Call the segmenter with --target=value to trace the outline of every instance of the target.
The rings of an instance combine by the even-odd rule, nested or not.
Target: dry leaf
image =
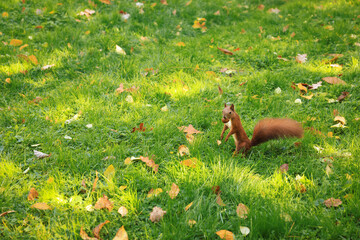
[[[307,92],[307,88],[301,83],[299,83],[298,85],[297,83],[297,87],[301,90],[299,91],[303,91]]]
[[[340,102],[344,100],[349,94],[349,92],[345,92],[347,91],[343,92],[342,93],[338,98],[337,101]]]
[[[101,209],[106,208],[110,211],[109,212],[113,209],[113,203],[110,201],[109,201],[107,196],[105,195],[99,199],[96,203],[94,207],[96,209]]]
[[[188,1],[185,5],[186,6],[190,5],[192,2],[192,0]]]
[[[128,186],[120,186],[119,189],[121,191],[125,190],[127,187]]]
[[[121,55],[126,55],[126,53],[120,46],[116,45],[116,50],[115,48],[116,53],[117,53]]]
[[[0,217],[2,217],[10,213],[12,213],[17,212],[13,210],[9,210],[9,211],[4,212],[0,214]]]
[[[47,65],[42,67],[41,70],[45,70],[51,68],[55,66],[55,64],[50,64],[52,65]]]
[[[309,96],[300,95],[302,96],[300,97],[302,97],[309,100],[315,95],[311,93]]]
[[[154,169],[152,170],[157,173],[158,172],[158,168],[159,166],[157,163],[156,165],[153,159],[150,159],[147,157],[140,156],[140,160],[145,163],[146,163],[146,165]]]
[[[331,128],[348,128],[348,127],[339,122],[339,123],[336,124],[331,126]]]
[[[125,99],[125,101],[129,103],[133,103],[134,101],[132,96],[130,95],[128,95]]]
[[[221,145],[222,142],[219,140],[217,140],[217,144],[220,145]]]
[[[128,240],[128,235],[126,231],[125,230],[124,226],[122,226],[117,232],[114,238],[112,239],[115,240]]]
[[[163,192],[164,191],[160,188],[156,188],[158,189],[152,189],[148,192],[147,197],[148,198],[150,198],[154,196],[158,196],[159,194]]]
[[[38,158],[40,159],[49,157],[52,155],[50,154],[46,154],[42,152],[35,150],[34,151],[34,155]]]
[[[164,211],[159,207],[154,207],[151,213],[150,214],[150,220],[153,222],[159,222],[163,217],[166,213],[166,211]]]
[[[128,211],[126,207],[122,206],[118,209],[118,213],[121,214],[122,217],[126,216],[128,213]]]
[[[328,164],[325,169],[325,171],[328,177],[330,174],[332,174],[333,171],[332,170],[330,166]]]
[[[288,171],[289,167],[289,165],[288,164],[285,164],[281,165],[279,169],[281,173],[282,172],[283,173]]]
[[[14,46],[18,46],[22,45],[23,41],[21,40],[16,39],[11,39],[10,44],[10,45]]]
[[[334,119],[334,121],[337,121],[343,124],[344,126],[346,123],[346,119],[345,118],[340,116],[336,116]]]
[[[80,237],[84,240],[97,240],[97,238],[93,238],[88,236],[88,235],[83,229],[83,227],[81,227],[80,233]]]
[[[332,207],[337,207],[341,205],[342,203],[343,202],[339,199],[330,198],[324,201],[325,206],[329,208]]]
[[[108,179],[110,180],[114,177],[115,173],[115,169],[113,165],[111,164],[104,172],[104,176]]]
[[[232,232],[225,230],[219,230],[221,231],[217,231],[216,233],[221,239],[228,240],[234,240],[234,234]]]
[[[194,143],[195,140],[195,136],[190,134],[188,134],[187,133],[186,138],[190,144]]]
[[[220,196],[220,194],[218,194],[216,198],[216,203],[220,206],[226,206],[226,204],[224,204]]]
[[[111,1],[109,0],[98,0],[101,2],[105,4],[106,4],[110,5],[111,3]]]
[[[285,222],[292,222],[292,219],[290,215],[286,213],[281,213],[280,216]]]
[[[184,42],[178,42],[176,45],[176,46],[185,47],[186,46]]]
[[[223,91],[220,86],[218,86],[218,90],[220,95],[224,94],[223,93]]]
[[[51,210],[51,207],[45,203],[36,203],[32,205],[31,208],[34,208],[42,210]]]
[[[244,235],[242,236],[246,236],[250,233],[250,229],[249,228],[244,226],[240,226],[240,232]]]
[[[171,187],[171,189],[168,193],[171,199],[174,199],[178,194],[180,190],[178,186],[174,183],[173,183]]]
[[[228,55],[232,55],[234,54],[230,51],[229,50],[217,47],[217,49],[224,53],[224,54]]]
[[[185,207],[185,211],[189,211],[188,210],[193,204],[193,202],[192,202]]]
[[[197,158],[190,158],[192,159],[188,159],[180,162],[182,165],[190,167],[195,168],[197,163]]]
[[[25,44],[18,49],[21,50],[29,46],[28,44]]]
[[[276,8],[274,9],[275,8],[271,8],[267,11],[270,13],[274,13],[277,14],[281,11],[280,10]]]
[[[287,25],[283,27],[283,32],[286,32],[288,30],[289,26],[290,25]]]
[[[310,85],[309,84],[308,89],[314,89],[314,90],[320,87],[321,85],[322,87],[322,81],[320,81],[315,84]]]
[[[219,10],[215,12],[214,15],[220,15],[220,11]]]
[[[38,195],[39,195],[35,188],[31,188],[27,197],[28,201],[31,201],[36,199],[37,197],[38,199]]]
[[[345,84],[347,83],[342,80],[336,77],[325,77],[321,79],[323,80],[330,84],[338,84],[347,85]]]
[[[76,14],[81,16],[84,15],[87,17],[91,17],[89,16],[95,13],[95,10],[85,9],[86,10],[82,11],[78,14]]]
[[[187,146],[183,145],[181,145],[180,147],[179,145],[178,153],[177,155],[179,156],[190,155],[189,148]]]
[[[37,60],[36,56],[32,55],[31,55],[27,58],[29,58],[31,62],[35,65],[39,64],[38,60]]]
[[[106,222],[101,223],[93,229],[93,233],[96,238],[99,239],[100,239],[100,232],[102,228],[105,224],[110,223],[110,221],[108,220],[104,221]]]
[[[259,10],[262,10],[266,7],[262,4],[260,4],[258,7]]]
[[[96,170],[96,177],[93,183],[92,192],[94,192],[95,191],[98,179],[98,173]]]
[[[165,106],[161,108],[161,111],[165,112],[168,111],[168,108],[166,104]]]
[[[196,221],[192,219],[191,218],[188,222],[188,223],[190,227],[191,229],[192,227],[192,226],[196,224]]]
[[[241,203],[239,203],[239,205],[237,207],[236,212],[239,217],[243,219],[245,219],[249,216],[246,215],[249,213],[249,208],[245,205]]]
[[[191,124],[187,127],[183,126],[182,127],[178,127],[179,130],[184,132],[188,134],[192,134],[203,133],[203,132],[196,130]]]
[[[299,63],[305,63],[307,59],[307,54],[298,54],[296,57],[296,61]]]

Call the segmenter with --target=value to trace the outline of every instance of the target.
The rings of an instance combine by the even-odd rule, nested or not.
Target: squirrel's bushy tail
[[[302,138],[303,134],[303,130],[301,124],[294,120],[290,119],[265,119],[258,122],[254,129],[253,136],[251,140],[251,146],[255,146],[272,139],[283,138],[293,137]]]

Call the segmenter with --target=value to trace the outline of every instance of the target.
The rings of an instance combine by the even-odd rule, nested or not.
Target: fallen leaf
[[[330,164],[328,164],[325,169],[325,171],[328,177],[331,173],[332,174],[333,171],[332,170],[330,166],[328,165]]]
[[[191,145],[195,140],[195,139],[194,135],[190,134],[186,134],[186,138]]]
[[[314,90],[320,87],[321,85],[322,87],[322,81],[317,82],[316,84],[308,85],[308,89],[313,89]]]
[[[216,233],[221,239],[228,240],[234,240],[234,234],[231,232],[227,230],[219,230],[221,231],[217,231]]]
[[[29,58],[31,62],[35,65],[38,65],[39,63],[36,57],[37,56],[31,55],[27,58]]]
[[[114,238],[112,239],[115,240],[128,240],[128,235],[126,231],[125,230],[124,226],[122,226],[117,232]]]
[[[18,39],[11,39],[9,44],[13,46],[18,46],[22,45],[23,41]]]
[[[249,213],[249,208],[245,205],[241,203],[239,203],[239,205],[237,207],[236,212],[239,217],[243,219],[245,219],[249,216],[246,215]]]
[[[288,30],[289,26],[290,25],[287,25],[283,27],[283,32],[286,32]]]
[[[93,229],[93,233],[96,238],[99,239],[100,239],[100,232],[102,228],[105,224],[110,223],[110,221],[108,220],[104,221],[106,222],[101,223]]]
[[[42,67],[41,70],[45,70],[51,68],[55,66],[55,64],[50,64],[52,65],[47,65]]]
[[[188,127],[182,126],[177,128],[179,129],[179,130],[184,132],[188,134],[193,134],[204,133],[202,132],[197,130],[193,127],[194,126],[190,124]]]
[[[345,118],[340,116],[336,116],[334,119],[334,121],[337,121],[343,124],[344,126],[346,123],[346,119]]]
[[[101,2],[105,4],[106,4],[110,5],[111,3],[111,1],[109,0],[98,0]]]
[[[21,50],[29,46],[28,44],[25,44],[18,49]]]
[[[161,111],[165,112],[168,111],[168,108],[166,104],[165,106],[161,108]]]
[[[98,173],[96,170],[96,177],[93,183],[92,192],[94,192],[96,188],[98,179]]]
[[[221,193],[220,188],[220,186],[216,185],[218,186],[213,186],[212,189],[213,193],[217,195]]]
[[[305,63],[307,59],[307,54],[298,54],[296,57],[296,61],[299,63]]]
[[[41,210],[51,210],[51,207],[45,203],[36,203],[32,205],[31,208],[35,208]]]
[[[185,211],[189,211],[188,210],[193,204],[193,202],[192,202],[185,207]]]
[[[331,31],[334,30],[334,27],[330,25],[328,25],[323,28]]]
[[[344,100],[349,94],[349,92],[345,92],[347,91],[343,92],[342,93],[338,98],[337,101],[340,102]]]
[[[132,96],[130,95],[128,95],[125,99],[125,101],[129,103],[133,103],[134,101]]]
[[[188,1],[185,5],[185,6],[189,6],[192,2],[192,0]]]
[[[190,155],[190,152],[188,147],[184,145],[180,145],[182,146],[179,146],[178,153],[177,155],[179,156]]]
[[[85,9],[86,10],[82,11],[78,14],[76,14],[81,16],[84,15],[89,18],[91,14],[92,16],[95,12],[95,10]]]
[[[173,183],[171,187],[171,189],[168,193],[171,199],[173,199],[177,196],[180,191],[179,187],[174,183]]]
[[[122,217],[125,217],[128,213],[128,211],[126,207],[122,206],[118,209],[118,213],[121,214]]]
[[[343,202],[339,199],[330,198],[324,201],[325,206],[329,208],[332,207],[337,207],[341,205],[342,203]]]
[[[176,45],[176,46],[185,47],[187,45],[183,42],[178,42]]]
[[[298,85],[297,83],[297,87],[301,90],[299,91],[303,91],[307,92],[307,89],[303,84],[299,83]]]
[[[250,233],[250,229],[249,228],[244,226],[240,226],[240,232],[244,235],[242,236],[246,236]]]
[[[220,95],[224,94],[223,93],[223,91],[220,86],[218,86],[218,90]]]
[[[34,155],[39,159],[46,158],[51,156],[51,154],[46,154],[42,152],[35,150],[34,151]]]
[[[285,164],[281,165],[279,169],[281,173],[282,172],[283,173],[288,171],[289,167],[289,165],[288,164]]]
[[[336,124],[331,126],[331,128],[348,128],[348,127],[339,122],[339,123]]]
[[[258,10],[264,10],[265,6],[262,4],[261,3],[258,7]]]
[[[119,94],[125,91],[124,88],[123,84],[122,82],[116,90],[117,93]]]
[[[119,189],[121,191],[125,190],[127,187],[128,186],[120,186]]]
[[[39,195],[35,188],[31,188],[29,192],[27,197],[28,201],[31,201],[36,199],[37,197],[38,199],[38,195]]]
[[[300,97],[302,97],[309,100],[315,95],[311,93],[309,96],[300,95],[302,96]]]
[[[197,163],[197,159],[195,158],[190,158],[192,159],[189,159],[179,162],[183,165],[189,167],[195,168]]]
[[[216,203],[220,206],[226,206],[226,204],[224,204],[220,196],[220,194],[218,194],[216,198]]]
[[[5,18],[9,17],[9,14],[7,12],[3,12],[2,15],[3,18]]]
[[[188,221],[188,226],[189,224],[190,228],[193,228],[191,227],[197,223],[195,220],[191,219]]]
[[[217,145],[221,145],[222,142],[219,140],[217,140]]]
[[[121,55],[126,55],[126,53],[120,46],[116,45],[115,51],[117,51],[115,52]]]
[[[158,189],[152,189],[148,192],[147,197],[148,198],[150,198],[154,196],[158,196],[159,194],[163,192],[164,191],[160,188],[156,188]]]
[[[144,123],[140,123],[139,126],[139,128],[134,127],[131,132],[132,133],[136,132],[134,131],[145,132],[146,128],[144,128]]]
[[[220,11],[219,10],[215,12],[214,15],[218,16],[219,14],[220,16]]]
[[[150,214],[150,220],[153,222],[159,222],[163,217],[166,213],[166,211],[164,211],[159,207],[154,207],[151,213]]]
[[[336,77],[325,77],[321,79],[323,80],[330,84],[338,84],[347,85],[345,84],[347,83],[342,80]]]
[[[80,233],[80,237],[84,240],[97,240],[97,238],[93,238],[88,236],[88,235],[83,229],[83,227],[81,227]]]
[[[106,195],[102,195],[104,196],[100,198],[96,203],[94,207],[96,209],[101,209],[106,208],[110,211],[109,212],[113,209],[113,203],[110,201],[109,201],[107,196]]]
[[[107,169],[105,170],[104,175],[106,178],[110,180],[114,177],[115,173],[115,169],[113,165],[111,165],[113,164],[109,165]]]
[[[277,14],[281,11],[280,10],[276,8],[274,9],[275,8],[271,8],[267,11],[270,13],[274,13]]]
[[[224,53],[224,54],[228,55],[232,55],[234,54],[230,51],[229,50],[217,47],[217,49]]]
[[[291,222],[292,220],[291,216],[289,214],[285,213],[281,213],[280,216],[285,222]]]
[[[9,211],[4,212],[0,214],[0,217],[2,217],[10,213],[12,213],[17,212],[13,210],[9,210]]]
[[[146,165],[154,169],[152,170],[157,173],[158,172],[158,168],[159,166],[157,163],[156,165],[153,159],[149,159],[149,157],[146,157],[140,156],[140,160],[145,163],[146,163]]]

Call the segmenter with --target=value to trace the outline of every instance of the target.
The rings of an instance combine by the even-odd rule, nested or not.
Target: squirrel
[[[236,149],[234,154],[238,154],[241,150],[244,156],[252,147],[273,139],[294,137],[301,138],[303,137],[303,129],[300,123],[294,120],[286,118],[282,119],[278,119],[272,118],[268,119],[264,119],[258,122],[254,129],[252,139],[250,140],[247,135],[241,123],[239,115],[235,112],[233,104],[228,107],[225,102],[225,107],[222,113],[223,114],[222,121],[224,123],[224,127],[221,134],[221,141],[223,137],[226,130],[230,128],[230,132],[226,135],[225,141],[228,141],[229,137],[233,135],[235,141]]]

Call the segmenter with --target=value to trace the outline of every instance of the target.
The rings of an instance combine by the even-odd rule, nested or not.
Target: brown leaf
[[[217,195],[220,194],[221,190],[220,192],[220,186],[216,185],[218,186],[213,186],[212,189],[213,193]]]
[[[297,83],[297,87],[301,90],[299,91],[303,91],[307,92],[307,89],[303,84],[299,83],[298,85]]]
[[[218,86],[219,94],[222,95],[223,93],[223,91],[220,86]]]
[[[45,203],[36,203],[32,205],[31,208],[34,208],[42,210],[51,210],[51,207]]]
[[[83,229],[83,227],[81,227],[80,233],[80,237],[84,240],[97,240],[97,238],[93,238],[88,236],[88,235]]]
[[[283,32],[286,32],[288,30],[289,26],[290,25],[287,25],[283,27]]]
[[[215,12],[214,15],[220,15],[220,11],[219,10]]]
[[[246,215],[249,213],[249,208],[245,205],[241,203],[239,203],[239,205],[237,207],[236,212],[239,217],[243,219],[245,219],[249,216]]]
[[[111,1],[109,0],[98,0],[101,2],[105,4],[110,5],[111,3]]]
[[[179,156],[190,155],[190,152],[188,147],[184,145],[180,145],[182,146],[179,146],[178,150],[178,154],[177,155]]]
[[[124,226],[122,226],[117,232],[114,238],[112,239],[115,240],[128,240],[128,235],[126,231],[125,230]]]
[[[296,33],[295,35],[295,32],[292,32],[290,36],[291,38],[295,37]]]
[[[146,165],[154,169],[152,170],[155,171],[157,174],[158,170],[159,165],[157,163],[156,165],[153,159],[149,159],[149,157],[146,157],[140,156],[140,160],[145,163],[146,163]]]
[[[108,220],[104,221],[106,222],[101,223],[93,229],[93,233],[96,238],[99,239],[100,239],[100,232],[102,228],[105,224],[110,223],[110,221]]]
[[[264,10],[265,6],[262,4],[261,3],[258,7],[259,10]]]
[[[18,46],[22,45],[23,41],[21,40],[16,39],[11,39],[10,44],[10,45],[14,46]]]
[[[150,214],[150,220],[153,222],[159,222],[163,217],[166,213],[166,211],[164,211],[159,207],[154,207],[151,213]]]
[[[98,177],[98,173],[96,170],[96,177],[93,183],[92,192],[94,192],[96,188],[98,179],[100,179]]]
[[[28,201],[31,201],[36,199],[37,197],[38,199],[38,195],[39,195],[35,188],[31,188],[27,197]]]
[[[35,150],[34,149],[34,154],[38,159],[47,158],[45,157],[49,157],[52,155],[50,154],[46,154],[42,152]]]
[[[0,214],[0,217],[2,217],[10,213],[12,213],[17,212],[13,210],[9,210],[9,211],[4,212]]]
[[[124,88],[123,83],[122,83],[118,86],[120,87],[116,89],[116,93],[119,94],[125,91]]]
[[[192,2],[192,0],[188,1],[185,5],[186,6],[190,5]]]
[[[217,47],[217,49],[224,53],[224,54],[228,55],[232,55],[234,54],[230,51],[229,50]]]
[[[31,55],[27,58],[29,58],[31,62],[35,65],[38,65],[39,63],[36,57],[37,56]]]
[[[101,209],[106,208],[110,211],[109,212],[113,209],[113,203],[110,201],[109,201],[107,196],[105,195],[99,199],[96,203],[94,207],[96,209]]]
[[[164,5],[168,5],[167,0],[160,0],[160,2]]]
[[[189,211],[188,210],[193,204],[193,202],[192,202],[185,207],[185,211]]]
[[[180,162],[182,165],[193,168],[196,168],[197,160],[197,158],[190,158],[192,159],[188,159]]]
[[[220,194],[218,194],[216,198],[216,203],[220,206],[226,206],[226,204],[224,204],[220,196]]]
[[[178,186],[174,183],[173,183],[171,187],[171,189],[168,193],[171,199],[174,199],[178,194],[180,190]]]
[[[321,79],[323,80],[330,84],[338,84],[347,85],[345,84],[347,83],[342,80],[336,77],[325,77]]]
[[[281,165],[279,169],[281,173],[282,172],[283,173],[288,171],[289,167],[289,165],[288,164],[285,164]]]
[[[139,128],[134,127],[131,132],[132,133],[136,132],[137,131],[141,132],[145,132],[146,128],[144,127],[144,123],[140,123],[139,126]],[[151,127],[150,132],[152,129]]]
[[[234,234],[232,232],[225,230],[219,230],[221,231],[217,231],[216,233],[221,239],[228,240],[234,240]]]
[[[192,134],[203,133],[203,132],[197,130],[193,127],[194,126],[190,124],[188,127],[182,126],[183,127],[178,127],[179,130],[184,132],[188,134]]]
[[[345,92],[347,91],[343,92],[342,93],[338,98],[337,101],[340,102],[344,100],[349,94],[349,92]]]
[[[324,201],[325,206],[329,208],[332,207],[337,207],[341,205],[342,203],[343,202],[339,199],[330,198]]]
[[[194,143],[195,139],[195,136],[191,134],[186,134],[186,138],[190,144]]]

